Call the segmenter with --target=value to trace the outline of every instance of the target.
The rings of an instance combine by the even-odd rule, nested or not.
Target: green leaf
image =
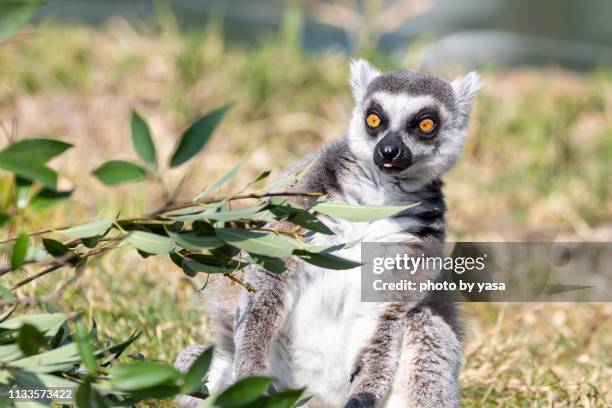
[[[74,338],[83,364],[91,376],[95,376],[97,366],[94,354],[94,346],[92,345],[88,329],[82,320],[78,319],[75,324],[76,326],[76,330]]]
[[[108,230],[112,225],[113,221],[109,219],[104,219],[78,225],[65,229],[59,230],[59,232],[72,238],[87,238],[97,236],[101,236],[105,235]]]
[[[35,211],[41,211],[52,207],[68,199],[72,194],[74,190],[66,191],[55,191],[51,189],[47,188],[43,188],[35,194],[30,203],[30,208]]]
[[[369,222],[390,217],[418,205],[419,203],[403,206],[383,206],[361,205],[354,205],[336,202],[327,201],[318,203],[310,210],[336,218],[347,220],[353,222]]]
[[[212,134],[222,119],[230,105],[226,105],[206,114],[195,122],[182,134],[181,139],[170,160],[170,167],[176,167],[184,163],[192,158],[200,152],[209,140]]]
[[[362,265],[361,263],[335,255],[328,253],[314,253],[303,250],[297,250],[293,253],[308,263],[328,269],[339,270],[351,269]]]
[[[36,138],[19,141],[11,144],[0,152],[0,168],[15,173],[16,175],[32,181],[38,181],[48,188],[55,190],[57,178],[57,173],[51,169],[45,166],[48,161],[67,150],[71,145],[57,140],[42,138]]]
[[[44,247],[47,252],[54,257],[60,257],[72,251],[67,247],[67,246],[60,242],[56,240],[48,238],[43,238],[42,241]]]
[[[266,403],[264,404],[265,408],[293,408],[300,398],[303,393],[304,389],[288,389],[275,393],[271,394],[267,399]]]
[[[58,387],[71,388],[76,386],[78,384],[58,376],[42,373],[35,373],[30,371],[14,370],[10,370],[20,388],[29,389],[37,389],[53,387]]]
[[[20,328],[24,324],[30,324],[36,327],[47,336],[53,336],[65,321],[66,319],[66,315],[62,313],[45,313],[41,314],[31,314],[18,316],[0,323],[0,329],[15,330]]]
[[[30,20],[35,11],[39,8],[43,1],[33,0],[28,1],[20,0],[2,0],[0,3],[0,39],[10,36],[19,30],[26,23]]]
[[[143,231],[133,231],[128,234],[125,240],[127,242],[136,248],[150,254],[162,254],[171,252],[175,247],[173,240],[167,237]]]
[[[103,236],[101,235],[96,235],[91,237],[81,238],[81,243],[88,248],[92,249],[96,247],[100,240]]]
[[[217,221],[225,222],[251,218],[255,214],[263,210],[266,206],[266,204],[257,205],[257,206],[241,208],[233,210],[214,212],[216,211],[206,211],[201,215],[205,218]]]
[[[72,145],[58,140],[43,138],[33,138],[19,141],[11,144],[0,152],[0,161],[21,162],[25,161],[26,164],[33,164],[42,165],[69,149]]]
[[[98,350],[96,353],[97,356],[112,354],[112,356],[105,362],[111,362],[119,358],[122,354],[133,342],[139,338],[142,332],[134,332],[127,340],[121,343],[108,347],[103,350]]]
[[[198,235],[192,232],[185,232],[177,233],[169,232],[169,235],[175,240],[178,245],[185,249],[195,251],[203,249],[212,249],[219,248],[225,244],[215,236],[204,236]]]
[[[226,228],[216,230],[217,236],[223,241],[237,248],[248,251],[249,253],[273,257],[283,257],[290,256],[297,245],[289,238],[283,237],[276,235],[266,233]]]
[[[271,379],[264,377],[250,377],[241,380],[232,385],[216,398],[215,405],[216,407],[225,408],[232,408],[247,407],[265,393],[268,388],[272,383]]]
[[[252,259],[252,262],[257,264],[261,266],[267,270],[274,273],[282,273],[286,271],[286,267],[285,263],[282,259],[264,256],[262,255],[250,254],[250,258]]]
[[[14,243],[12,248],[10,261],[12,269],[16,269],[20,267],[25,261],[27,253],[28,245],[28,240],[29,238],[27,234],[21,233],[17,239]]]
[[[145,178],[146,174],[145,170],[136,164],[128,161],[120,160],[113,160],[106,162],[93,171],[93,174],[103,183],[109,186],[111,186],[139,181]]]
[[[75,400],[77,407],[82,408],[106,408],[108,405],[104,401],[102,397],[98,392],[91,384],[91,379],[87,379],[81,383],[77,389],[75,395]]]
[[[20,328],[17,340],[17,344],[22,352],[26,355],[29,356],[36,354],[39,349],[45,344],[45,338],[43,334],[34,326],[30,324],[25,324]]]
[[[276,180],[264,189],[263,191],[274,191],[293,185],[308,173],[311,169],[318,161],[320,154],[315,154],[303,168],[298,169],[294,172],[286,176]]]
[[[205,254],[190,254],[182,257],[182,265],[183,269],[187,275],[193,277],[197,272],[227,274],[242,268],[248,265],[248,263],[236,261],[230,258],[227,262],[222,262],[219,257]]]
[[[194,198],[194,202],[195,201],[199,200],[204,197],[208,194],[218,189],[227,182],[234,177],[235,177],[241,167],[247,158],[243,158],[238,164],[233,167],[225,174],[220,178],[214,182],[214,183],[207,187]]]
[[[268,210],[274,214],[279,219],[285,219],[295,224],[303,227],[309,230],[332,236],[334,233],[322,222],[315,216],[307,211],[302,207],[292,202],[285,200],[270,199]]]
[[[63,346],[47,351],[17,360],[10,362],[11,367],[26,368],[30,371],[41,372],[50,372],[57,371],[59,366],[66,367],[71,367],[78,363],[80,360],[78,349],[75,343],[70,343]]]
[[[188,394],[201,390],[202,380],[208,372],[213,356],[213,348],[209,347],[195,360],[190,368],[184,376],[184,382],[180,392]]]
[[[0,362],[6,363],[14,360],[22,358],[24,354],[20,347],[16,344],[8,344],[6,345],[0,345]]]
[[[182,377],[181,373],[173,367],[167,364],[147,361],[140,361],[132,363],[115,366],[111,371],[111,383],[114,388],[124,391],[136,391],[162,385],[173,385],[176,381]]]
[[[39,182],[48,188],[55,190],[57,181],[57,174],[54,170],[39,164],[20,161],[12,161],[0,159],[0,168],[6,170],[26,179]]]
[[[154,166],[157,166],[156,151],[151,135],[149,127],[145,120],[135,111],[132,111],[131,122],[131,133],[133,146],[140,158],[141,158],[146,162]]]
[[[259,174],[255,179],[248,183],[251,185],[257,183],[262,180],[267,178],[271,173],[271,171],[270,170],[266,170]]]

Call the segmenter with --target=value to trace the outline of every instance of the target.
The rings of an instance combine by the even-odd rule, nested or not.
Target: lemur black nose
[[[387,144],[379,147],[379,152],[382,158],[385,160],[391,161],[399,155],[400,151],[399,147],[396,145],[391,145]]]

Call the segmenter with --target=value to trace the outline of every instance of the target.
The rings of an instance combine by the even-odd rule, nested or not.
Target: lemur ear
[[[457,99],[457,105],[462,113],[467,115],[471,110],[474,99],[479,90],[482,85],[482,82],[479,75],[474,70],[466,75],[455,79],[451,84]]]
[[[375,78],[380,75],[380,72],[369,64],[365,59],[358,59],[356,60],[352,60],[350,64],[350,83],[355,101],[361,101],[365,95],[369,83]]]

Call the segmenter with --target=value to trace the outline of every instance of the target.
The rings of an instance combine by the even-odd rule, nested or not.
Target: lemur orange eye
[[[380,117],[377,115],[373,113],[372,113],[368,115],[366,120],[369,127],[374,128],[376,128],[380,125],[381,121]]]
[[[418,125],[420,130],[424,133],[429,133],[433,130],[435,126],[435,122],[431,119],[428,118],[421,120]]]

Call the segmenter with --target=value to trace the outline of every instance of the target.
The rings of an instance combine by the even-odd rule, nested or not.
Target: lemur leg
[[[399,364],[391,390],[383,408],[422,408],[459,407],[459,393],[458,376],[461,363],[461,345],[455,333],[451,328],[440,316],[433,314],[430,308],[424,308],[410,312],[407,331],[403,339]]]
[[[234,361],[234,374],[237,379],[255,375],[268,375],[268,369],[267,362],[273,339],[278,330],[285,302],[286,285],[285,280],[285,275],[279,275],[271,273],[259,268],[253,268],[248,271],[245,277],[256,289],[256,293],[243,292],[240,301],[240,307],[235,326],[234,333],[235,352]]]
[[[182,350],[176,358],[174,365],[178,370],[184,373],[187,372],[197,358],[203,353],[206,348],[204,345],[195,345]],[[175,400],[177,404],[180,408],[195,408],[204,400],[187,395],[178,395]]]
[[[407,305],[403,303],[390,303],[384,310],[380,318],[375,334],[362,353],[357,364],[356,370],[350,379],[352,383],[348,400],[344,408],[356,408],[379,407],[392,385],[398,365],[403,335],[406,325],[406,315]]]

